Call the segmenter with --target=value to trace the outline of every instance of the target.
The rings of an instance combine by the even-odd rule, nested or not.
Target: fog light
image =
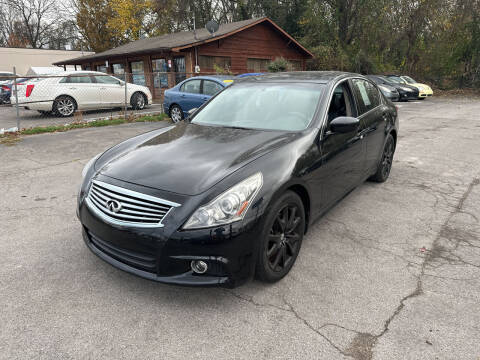
[[[197,261],[191,261],[191,267],[192,271],[198,274],[203,274],[207,271],[208,267],[207,263],[203,261],[199,260],[195,260]]]

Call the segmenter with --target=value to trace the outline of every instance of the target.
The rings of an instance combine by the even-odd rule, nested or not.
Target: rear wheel
[[[172,105],[169,112],[170,117],[174,123],[176,123],[180,121],[184,118],[184,115],[182,109],[177,105]]]
[[[289,191],[284,194],[271,206],[266,218],[262,238],[262,243],[260,244],[256,267],[256,276],[261,280],[267,282],[275,282],[283,278],[291,269],[299,253],[305,229],[305,213],[302,201],[294,192]]]
[[[393,136],[389,134],[386,142],[383,149],[382,156],[381,160],[379,164],[376,172],[369,180],[381,183],[381,182],[385,182],[388,178],[391,170],[395,148],[395,142]]]
[[[145,96],[143,94],[136,92],[138,93],[133,94],[132,98],[131,99],[131,104],[134,110],[142,110],[145,108],[146,102]]]
[[[53,110],[55,114],[61,117],[68,117],[73,115],[77,107],[75,100],[69,96],[59,96],[55,101],[53,106]]]

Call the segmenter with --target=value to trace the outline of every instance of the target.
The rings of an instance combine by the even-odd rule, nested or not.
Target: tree
[[[147,36],[154,33],[155,25],[155,17],[151,0],[139,0],[135,1],[127,0],[108,0],[113,16],[107,20],[107,26],[120,40],[122,42],[137,40],[143,36]]]
[[[81,41],[82,47],[98,52],[104,51],[120,45],[122,43],[117,32],[113,31],[108,25],[108,20],[114,17],[114,12],[108,0],[73,0],[72,3],[75,13],[75,17],[78,30],[81,35]]]
[[[62,16],[58,9],[56,0],[4,0],[2,3],[3,12],[7,11],[9,17],[14,19],[14,24],[16,24],[16,28],[7,29],[7,31],[14,31],[9,34],[15,38],[19,38],[25,41],[27,45],[33,48],[43,48],[47,43],[47,34],[53,29],[55,24],[59,22]]]

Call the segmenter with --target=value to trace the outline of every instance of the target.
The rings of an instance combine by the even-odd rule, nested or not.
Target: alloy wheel
[[[170,114],[172,119],[174,123],[176,123],[182,120],[182,115],[181,110],[179,107],[175,106],[171,109]]]
[[[294,260],[299,249],[299,241],[301,238],[301,227],[302,221],[296,204],[287,204],[278,213],[270,230],[268,237],[266,253],[268,265],[273,272],[280,272],[289,267],[290,263]]]
[[[74,112],[75,108],[75,106],[72,100],[67,98],[57,100],[57,104],[56,109],[62,116],[69,116]]]
[[[142,109],[144,108],[145,104],[145,100],[143,96],[141,95],[137,95],[137,99],[136,103],[137,109],[141,110]]]
[[[394,150],[394,146],[393,139],[389,138],[385,146],[383,155],[382,160],[382,167],[381,172],[382,170],[382,177],[387,178],[391,170],[393,159]]]

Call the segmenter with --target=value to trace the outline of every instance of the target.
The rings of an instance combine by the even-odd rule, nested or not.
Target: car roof
[[[185,79],[188,80],[195,79],[214,80],[221,80],[219,81],[226,80],[234,80],[235,78],[235,76],[231,75],[202,75],[200,76],[196,76]]]
[[[356,77],[364,77],[359,74],[345,72],[335,71],[298,71],[296,72],[284,72],[264,74],[259,76],[248,76],[238,79],[237,82],[272,82],[270,81],[279,82],[300,82],[321,83],[325,84],[342,78],[355,76]]]

